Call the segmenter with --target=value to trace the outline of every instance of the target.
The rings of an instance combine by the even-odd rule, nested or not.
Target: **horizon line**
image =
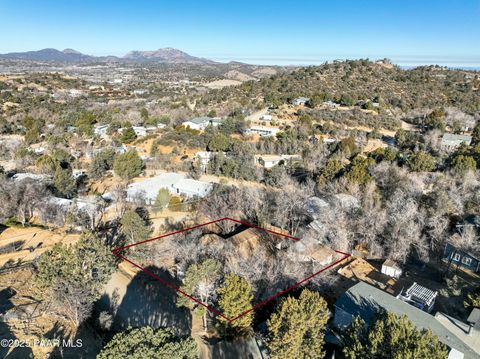
[[[1,55],[15,53],[34,52],[49,49],[53,49],[59,51],[64,51],[68,49],[76,51],[84,55],[96,57],[106,57],[110,56],[122,58],[132,51],[154,51],[169,48],[181,51],[191,56],[214,61],[221,63],[240,62],[250,65],[271,66],[315,66],[336,61],[356,60],[365,59],[374,62],[386,59],[390,60],[392,64],[402,67],[432,66],[436,65],[449,68],[480,69],[480,60],[475,57],[461,56],[416,55],[402,55],[354,54],[316,54],[294,55],[277,54],[273,55],[250,55],[252,56],[229,54],[207,54],[193,55],[187,50],[183,50],[170,46],[166,46],[151,50],[130,50],[125,52],[113,51],[113,53],[80,51],[71,46],[61,50],[55,47],[46,47],[36,50],[32,50],[0,52]]]

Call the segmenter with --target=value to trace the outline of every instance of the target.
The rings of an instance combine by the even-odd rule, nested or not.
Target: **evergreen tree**
[[[343,167],[342,162],[338,160],[334,159],[329,159],[321,170],[320,172],[320,176],[318,181],[323,184],[332,180],[342,171]]]
[[[398,147],[402,148],[407,144],[408,140],[408,132],[403,129],[400,129],[396,132],[395,137],[395,143],[396,143]]]
[[[156,197],[155,201],[152,207],[154,213],[157,213],[161,211],[169,204],[170,200],[170,194],[167,188],[161,188],[158,193]]]
[[[94,133],[93,128],[94,122],[95,124],[96,117],[94,113],[88,111],[84,111],[80,113],[79,113],[77,118],[75,122],[75,126],[77,127],[77,133],[85,137],[92,137]]]
[[[475,126],[472,132],[472,145],[475,145],[480,144],[480,120]]]
[[[338,151],[345,155],[346,158],[349,158],[355,155],[359,152],[359,149],[354,138],[353,137],[349,137],[343,139],[338,143],[337,148]]]
[[[197,345],[192,337],[180,337],[175,334],[174,330],[167,328],[154,329],[151,327],[140,327],[142,328],[128,329],[127,331],[116,334],[107,344],[98,355],[96,359],[115,359],[119,358],[140,359],[194,359],[198,358],[198,350]]]
[[[278,187],[282,186],[282,181],[287,177],[288,177],[287,171],[284,165],[278,164],[279,165],[275,165],[273,168],[264,171],[264,183],[269,186]]]
[[[115,159],[113,164],[113,168],[115,173],[116,174],[124,179],[130,179],[140,175],[144,167],[144,163],[135,150],[130,150],[125,153],[118,155]]]
[[[365,185],[370,182],[373,178],[369,171],[369,166],[373,165],[376,162],[371,158],[365,158],[360,156],[356,156],[352,161],[349,171],[345,175],[346,179],[350,182],[359,184],[360,185]]]
[[[111,148],[107,148],[95,154],[93,158],[92,162],[90,166],[90,172],[89,170],[90,177],[95,179],[103,177],[107,171],[112,169],[114,161],[115,155],[115,151]]]
[[[470,171],[475,171],[476,169],[476,163],[475,159],[471,156],[465,155],[457,155],[453,160],[451,166],[452,170],[457,174],[462,175],[464,175]]]
[[[268,322],[268,326],[271,338],[268,344],[272,359],[313,358],[322,358],[325,354],[323,350],[325,330],[327,322],[329,318],[329,313],[326,302],[319,293],[304,289],[298,299],[291,297],[287,297],[283,302],[277,312],[273,314]]]
[[[122,130],[122,135],[121,133],[120,141],[123,143],[128,143],[126,144],[133,142],[136,138],[137,137],[135,132],[131,124],[129,122]]]
[[[144,107],[142,109],[141,107],[140,114],[141,118],[144,124],[145,123],[147,122],[149,118],[149,114],[148,110]]]
[[[223,134],[219,133],[215,134],[214,134],[208,144],[208,149],[211,151],[219,151],[223,152],[228,150],[230,143],[229,138]]]
[[[58,162],[50,156],[46,154],[45,154],[41,156],[36,160],[35,165],[42,173],[49,174],[55,174],[56,169],[58,165]]]
[[[151,227],[145,223],[144,219],[141,218],[138,213],[133,210],[127,210],[120,221],[121,227],[120,229],[122,234],[127,238],[130,244],[148,239],[152,231]]]
[[[445,129],[445,112],[441,109],[435,109],[426,117],[425,121],[425,125],[431,128],[432,129],[439,129],[440,131],[444,131]]]
[[[28,116],[26,116],[23,121],[23,124],[26,130],[25,136],[24,138],[27,145],[32,144],[38,142],[39,142],[41,132],[42,128],[44,125],[44,121],[39,119],[36,119],[32,117]]]
[[[100,296],[104,286],[109,279],[114,269],[114,259],[108,247],[98,238],[92,234],[84,234],[79,242],[73,245],[56,244],[53,248],[41,255],[37,268],[37,273],[33,280],[41,288],[61,313],[65,315],[77,326],[89,316],[93,304]]]
[[[54,177],[54,183],[57,190],[65,197],[70,198],[75,194],[76,190],[76,182],[72,175],[72,170],[68,168],[64,170],[61,166],[57,166]]]
[[[411,171],[416,172],[427,172],[434,171],[436,167],[435,159],[428,153],[423,151],[418,151],[420,152],[413,153],[407,161],[407,164]]]
[[[347,359],[384,359],[388,358],[397,359],[426,359],[437,358],[435,359],[447,358],[448,354],[447,349],[430,330],[418,330],[406,316],[398,317],[392,313],[382,313],[368,329],[360,318],[356,318],[346,332],[343,353]]]
[[[252,308],[252,303],[253,297],[251,285],[244,278],[230,272],[226,277],[222,286],[217,291],[219,297],[219,303],[223,313],[228,318],[233,319]],[[237,332],[241,333],[246,332],[250,329],[253,319],[253,311],[230,323],[226,323],[226,330],[233,329],[233,332]]]

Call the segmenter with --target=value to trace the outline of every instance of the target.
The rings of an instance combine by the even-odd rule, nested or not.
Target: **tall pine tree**
[[[326,326],[330,314],[326,302],[319,293],[304,289],[298,299],[291,297],[286,298],[276,313],[274,313],[268,322],[268,326],[271,338],[268,344],[272,359],[313,358],[323,358],[325,354],[323,349]]]
[[[252,308],[252,301],[253,299],[252,288],[246,279],[230,272],[226,277],[222,286],[219,288],[217,292],[220,296],[219,303],[224,315],[229,318],[233,319],[248,310]],[[253,311],[247,314],[230,323],[226,323],[225,328],[227,332],[232,334],[239,333],[239,334],[248,332],[251,326],[253,319]]]
[[[448,357],[448,353],[445,345],[438,341],[438,337],[434,336],[430,330],[418,330],[410,320],[406,316],[398,317],[392,313],[382,313],[368,329],[360,318],[356,318],[346,332],[343,353],[347,359],[381,359],[385,358],[400,359],[427,359],[434,358],[439,359]]]

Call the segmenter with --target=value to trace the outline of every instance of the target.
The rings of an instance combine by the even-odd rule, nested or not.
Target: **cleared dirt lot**
[[[33,260],[49,249],[57,243],[61,243],[70,244],[74,243],[80,239],[80,235],[72,234],[65,234],[60,231],[49,230],[36,227],[9,227],[0,232],[0,266],[4,265],[8,262],[28,262]]]

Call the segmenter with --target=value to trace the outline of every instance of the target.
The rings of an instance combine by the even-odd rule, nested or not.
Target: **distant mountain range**
[[[169,63],[215,63],[214,61],[202,58],[192,56],[180,50],[173,48],[163,48],[153,51],[131,51],[126,54],[123,58],[124,60],[143,61],[168,62]]]
[[[28,61],[51,62],[69,62],[74,63],[97,62],[146,62],[169,63],[208,64],[215,64],[216,62],[206,59],[192,56],[180,50],[172,48],[163,48],[153,51],[130,51],[124,57],[108,56],[93,56],[84,54],[72,49],[66,49],[62,51],[52,48],[48,48],[36,51],[16,52],[4,54],[0,54],[0,59],[23,60]]]

